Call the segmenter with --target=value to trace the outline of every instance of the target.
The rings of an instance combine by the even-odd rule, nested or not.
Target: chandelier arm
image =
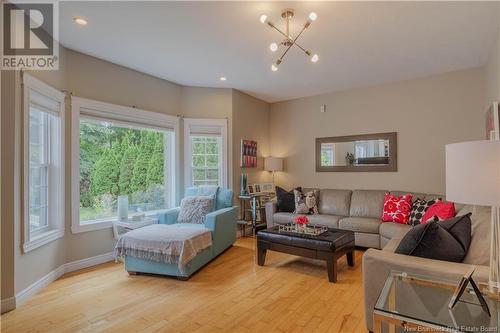
[[[282,55],[277,62],[277,63],[281,63],[283,59],[287,53],[293,45],[293,43],[289,45]]]
[[[304,26],[300,32],[296,37],[295,39],[292,39],[288,36],[282,31],[273,24],[274,23],[268,22],[268,25],[273,28],[285,37],[293,44],[294,44],[298,47],[309,56],[310,54],[311,53],[299,44],[296,41],[303,32],[307,27],[307,24],[305,25]]]
[[[299,37],[300,37],[303,32],[307,27],[308,26],[304,26],[297,36],[292,41],[292,43],[296,45],[298,47],[309,56],[310,54],[310,52],[309,51],[305,49],[300,45],[296,42]]]

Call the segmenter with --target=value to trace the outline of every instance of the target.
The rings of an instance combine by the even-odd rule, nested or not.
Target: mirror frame
[[[316,164],[316,172],[397,172],[397,132],[388,132],[386,133],[380,133],[332,137],[316,138],[315,156]],[[356,166],[321,166],[321,143],[328,143],[345,142],[363,140],[378,140],[380,139],[385,139],[389,140],[389,163],[384,165]]]

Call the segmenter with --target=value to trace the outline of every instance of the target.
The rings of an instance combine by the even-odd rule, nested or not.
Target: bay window
[[[24,88],[24,175],[24,233],[23,250],[27,252],[54,240],[64,235],[64,110],[64,94],[50,86],[26,74],[23,78]]]
[[[128,196],[129,214],[139,213],[152,214],[159,210],[172,207],[175,202],[175,185],[174,181],[175,161],[175,134],[177,126],[177,118],[141,110],[73,97],[73,131],[77,133],[75,148],[79,152],[73,156],[76,163],[74,179],[78,180],[73,192],[73,233],[110,227],[112,221],[117,218],[117,206],[118,196]]]

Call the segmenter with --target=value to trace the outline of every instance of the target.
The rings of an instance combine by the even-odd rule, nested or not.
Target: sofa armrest
[[[472,266],[468,264],[449,262],[397,254],[392,252],[373,249],[369,249],[364,253],[362,266],[365,308],[365,321],[368,330],[373,331],[373,312],[374,306],[389,274],[392,270],[433,277],[438,279],[453,280],[459,281],[462,275],[466,273]],[[473,276],[476,282],[488,281],[488,266],[479,266]]]
[[[273,216],[277,211],[277,203],[274,201],[270,201],[265,204],[265,210],[267,227],[269,228],[275,225],[274,222]]]
[[[159,213],[157,213],[158,223],[161,224],[175,224],[177,221],[180,210],[180,206],[175,208],[169,209]]]
[[[219,254],[236,241],[237,226],[236,217],[237,207],[231,207],[218,210],[207,214],[204,223],[206,228],[210,229],[212,233],[214,257]]]

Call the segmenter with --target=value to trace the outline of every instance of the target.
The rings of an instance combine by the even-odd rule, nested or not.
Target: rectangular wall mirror
[[[316,171],[321,172],[393,172],[397,171],[397,132],[390,132],[388,133],[382,133],[321,138],[316,138]]]

